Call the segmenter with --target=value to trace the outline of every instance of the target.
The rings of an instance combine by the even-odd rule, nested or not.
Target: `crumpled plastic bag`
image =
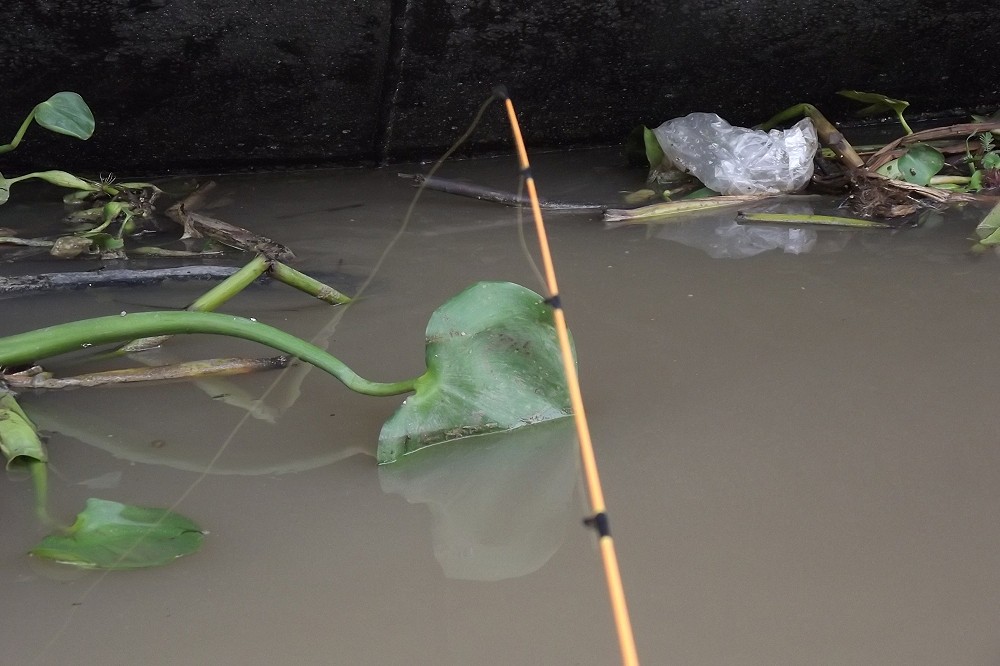
[[[786,130],[772,130],[768,132],[733,126],[714,113],[693,113],[666,122],[655,129],[654,133],[667,158],[683,170],[690,173],[711,189],[726,195],[745,194],[773,194],[793,192],[802,189],[812,177],[814,156],[818,148],[817,132],[811,120],[806,118]]]

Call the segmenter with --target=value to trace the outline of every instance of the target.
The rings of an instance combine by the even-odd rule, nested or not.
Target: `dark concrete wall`
[[[637,123],[653,124],[693,111],[715,111],[737,124],[752,124],[795,102],[812,101],[835,117],[844,117],[852,107],[833,95],[840,88],[873,90],[912,101],[914,111],[934,112],[1000,103],[1000,78],[994,66],[996,2],[865,0],[689,0],[643,3],[626,0],[341,0],[13,0],[3,5],[8,28],[0,37],[0,134],[11,136],[31,106],[63,88],[83,94],[99,122],[95,136],[85,144],[33,128],[21,148],[3,157],[0,168],[11,171],[56,165],[98,171],[247,168],[253,166],[344,163],[435,156],[456,138],[495,84],[505,82],[516,100],[528,140],[537,147],[616,143]],[[473,149],[493,149],[508,141],[500,110],[494,108],[472,142]]]

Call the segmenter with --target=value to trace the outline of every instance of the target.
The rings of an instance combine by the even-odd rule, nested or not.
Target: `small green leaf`
[[[983,153],[987,153],[993,151],[995,147],[994,140],[994,134],[990,131],[984,131],[979,134],[979,140]]]
[[[971,191],[977,192],[983,188],[983,171],[978,169],[972,173],[967,189]]]
[[[13,394],[5,392],[0,395],[0,452],[6,460],[8,468],[17,461],[26,459],[42,462],[47,461],[47,455],[37,433],[37,429],[17,403]]]
[[[67,188],[85,191],[95,191],[100,188],[93,183],[80,178],[68,172],[57,170],[49,170],[51,171],[37,172],[20,178],[32,177],[43,180],[57,186]]]
[[[851,90],[840,90],[837,94],[862,103],[870,105],[859,112],[868,115],[877,111],[894,111],[900,113],[909,106],[909,102],[888,97],[878,93],[874,93]]]
[[[664,157],[664,153],[653,131],[647,127],[643,126],[643,140],[647,159],[650,169],[655,169],[659,168],[663,161]]]
[[[82,568],[117,569],[129,569],[164,565],[177,558],[196,552],[202,545],[204,534],[196,524],[183,516],[164,509],[136,507],[96,498],[89,498],[85,509],[63,535],[50,535],[31,551],[32,555]]]
[[[980,245],[1000,245],[1000,203],[997,203],[991,210],[977,227],[976,232],[980,239]]]
[[[862,103],[870,105],[856,113],[860,116],[866,116],[881,112],[892,112],[896,115],[904,130],[908,135],[913,133],[903,117],[903,111],[909,106],[909,102],[888,97],[880,94],[853,90],[840,90],[837,94]]]
[[[0,205],[6,203],[9,199],[9,181],[3,177],[2,173],[0,173]]]
[[[92,112],[81,96],[77,93],[64,91],[57,93],[44,102],[42,102],[35,107],[35,121],[41,126],[54,132],[85,140],[91,137],[95,128],[95,122]]]
[[[982,163],[982,168],[988,170],[1000,168],[1000,154],[993,152],[989,152],[983,156]]]
[[[415,390],[383,426],[379,439],[377,458],[379,463],[389,463],[408,453],[439,443],[468,436],[508,430],[569,415],[570,405],[551,309],[540,295],[514,283],[482,282],[467,289],[444,304],[433,313],[426,330],[426,353],[427,372],[416,381]]]
[[[87,232],[87,237],[99,250],[106,251],[118,250],[124,247],[124,241],[108,233],[101,233]]]
[[[910,147],[906,153],[899,158],[898,165],[900,176],[904,181],[924,186],[928,184],[931,178],[939,172],[944,164],[944,156],[936,149],[926,144],[919,143]]]

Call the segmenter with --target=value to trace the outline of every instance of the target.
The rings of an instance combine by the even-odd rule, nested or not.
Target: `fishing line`
[[[517,218],[518,236],[522,251],[539,284],[543,290],[546,288],[546,281],[539,268],[528,246],[524,228],[523,205],[517,205]],[[525,179],[523,173],[519,177],[519,181],[517,193],[518,199],[522,197],[525,184]]]
[[[571,401],[592,515],[583,522],[597,532],[622,662],[627,666],[639,665],[638,658],[615,549],[611,534],[595,456],[587,421],[552,258],[535,185],[515,110],[506,89],[501,86],[494,89],[494,95],[504,102],[518,154],[521,174],[529,196],[544,267],[547,296],[546,301],[552,309]]]
[[[311,340],[314,344],[321,339],[331,336],[353,302],[357,301],[373,281],[389,254],[407,230],[417,204],[426,187],[426,183],[421,183],[411,200],[399,228],[384,249],[367,277],[355,293],[351,302],[341,305],[326,326]],[[238,433],[251,417],[251,411],[246,411],[197,477],[165,511],[174,512],[208,476],[218,461],[230,446]],[[33,661],[38,663],[67,629],[85,600],[112,570],[105,568],[81,594],[74,603],[62,625],[54,632]],[[472,135],[489,107],[497,98],[495,91],[481,105],[466,130],[431,167],[426,178],[433,176],[450,156]],[[260,404],[269,396],[289,370],[281,370],[274,381],[270,383],[254,404]],[[141,543],[141,539],[119,557],[118,562],[124,561]],[[163,518],[154,523],[153,528],[167,518],[165,513]],[[313,366],[305,365],[306,371]]]

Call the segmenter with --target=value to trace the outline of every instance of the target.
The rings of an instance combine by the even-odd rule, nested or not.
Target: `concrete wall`
[[[1000,77],[994,68],[996,3],[911,0],[689,0],[643,3],[630,0],[282,0],[17,0],[3,4],[7,29],[0,37],[0,135],[11,136],[32,106],[60,89],[76,90],[91,104],[98,122],[96,135],[85,144],[33,128],[20,148],[0,161],[1,170],[59,166],[104,171],[237,168],[361,162],[435,156],[456,138],[495,84],[506,83],[517,103],[527,138],[533,145],[557,146],[618,143],[636,123],[654,124],[693,111],[715,111],[735,123],[752,124],[793,103],[810,100],[835,117],[846,118],[851,107],[832,94],[841,87],[871,90],[910,100],[915,111],[934,112],[1000,103]],[[494,108],[474,138],[473,149],[495,149],[509,141],[499,108]]]

